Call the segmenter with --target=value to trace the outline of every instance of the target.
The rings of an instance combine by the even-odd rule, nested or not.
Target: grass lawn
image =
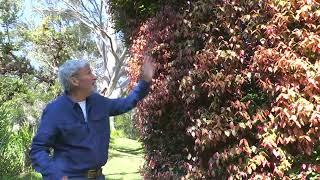
[[[138,180],[142,179],[139,172],[139,168],[143,165],[144,161],[143,156],[143,149],[141,145],[138,141],[132,140],[125,138],[117,138],[112,140],[110,144],[109,155],[109,159],[107,163],[103,168],[103,172],[106,176],[106,180]]]
[[[144,161],[143,156],[143,149],[140,142],[125,138],[116,138],[111,140],[109,151],[109,159],[107,163],[103,168],[103,174],[105,174],[107,180],[138,180],[142,179],[139,172],[139,168],[143,165]],[[40,180],[42,179],[40,174],[33,172],[31,173],[14,177],[0,176],[0,180]]]

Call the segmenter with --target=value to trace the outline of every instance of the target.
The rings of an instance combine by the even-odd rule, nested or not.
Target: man
[[[147,57],[142,70],[142,80],[139,81],[137,86],[133,89],[127,97],[116,99],[109,99],[98,94],[94,93],[96,77],[92,72],[88,63],[82,60],[72,60],[68,61],[61,66],[58,74],[61,85],[62,84],[65,93],[47,105],[43,111],[39,127],[31,145],[30,155],[33,166],[37,171],[41,173],[44,179],[53,180],[70,179],[79,180],[92,179],[101,180],[106,178],[102,174],[101,167],[107,162],[108,156],[108,150],[110,137],[109,116],[115,116],[126,112],[135,107],[137,103],[147,95],[152,77],[154,72],[154,66],[150,61],[150,57]]]

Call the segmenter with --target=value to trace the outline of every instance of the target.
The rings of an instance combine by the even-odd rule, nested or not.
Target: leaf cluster
[[[132,56],[129,67],[129,73],[134,83],[137,79],[144,54],[148,53],[154,56],[158,67],[151,94],[140,104],[137,111],[136,122],[145,145],[147,161],[144,174],[145,178],[173,178],[178,177],[188,179],[210,179],[215,178],[222,179],[279,178],[286,179],[317,178],[319,173],[320,101],[319,93],[320,89],[319,59],[320,25],[319,3],[315,1],[294,0],[290,1],[272,0],[264,1],[260,0],[248,1],[237,0],[225,1],[201,0],[189,2],[192,4],[186,9],[180,10],[165,8],[140,26],[131,46]]]

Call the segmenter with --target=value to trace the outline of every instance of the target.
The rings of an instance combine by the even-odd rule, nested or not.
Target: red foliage
[[[313,1],[288,1],[256,0],[252,1],[226,0],[213,2],[204,0],[191,3],[190,8],[178,13],[170,9],[166,9],[142,25],[139,32],[136,36],[131,49],[132,55],[129,72],[133,80],[137,79],[142,57],[147,52],[154,56],[159,69],[153,83],[151,94],[138,106],[136,120],[145,146],[147,163],[144,169],[144,175],[146,179],[163,178],[215,178],[222,179],[231,178],[242,179],[263,177],[276,178],[303,178],[312,172],[319,173],[317,158],[319,158],[320,140],[320,88],[320,32],[319,28],[320,18],[319,4]]]

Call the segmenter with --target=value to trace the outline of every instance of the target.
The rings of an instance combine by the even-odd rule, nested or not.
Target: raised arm
[[[150,83],[147,82],[143,80],[140,80],[138,84],[130,93],[127,97],[123,98],[114,99],[110,99],[109,105],[110,109],[109,114],[110,112],[110,116],[113,116],[121,114],[126,112],[130,110],[136,106],[136,104],[148,94]]]
[[[109,110],[110,116],[113,116],[118,115],[128,111],[135,107],[137,103],[141,100],[148,94],[152,78],[154,73],[155,67],[150,56],[146,56],[144,62],[142,70],[142,80],[139,81],[137,86],[131,91],[127,97],[123,98],[114,99],[110,99],[110,105],[109,103],[110,111]]]

